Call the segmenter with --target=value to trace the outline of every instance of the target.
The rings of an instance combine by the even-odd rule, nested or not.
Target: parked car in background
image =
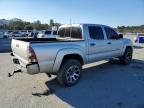
[[[0,38],[4,38],[4,36],[3,32],[0,32]]]
[[[13,37],[24,37],[26,35],[24,34],[19,31],[15,31],[10,34],[12,38]]]
[[[30,36],[28,35],[33,31],[31,30],[27,30],[26,35],[26,36]]]
[[[8,38],[11,37],[11,33],[14,31],[9,30],[11,31],[6,31],[4,34],[4,38]]]
[[[134,42],[140,43],[144,43],[144,33],[140,33],[142,34],[138,34],[134,39]]]
[[[37,38],[39,32],[37,31],[31,31],[30,33],[29,31],[28,37],[35,38]]]
[[[49,75],[49,77],[52,73],[53,75],[57,75],[57,79],[59,83],[65,86],[72,86],[76,84],[80,80],[82,72],[82,66],[86,64],[91,63],[102,60],[108,60],[112,58],[116,58],[122,64],[127,65],[131,63],[133,51],[132,41],[129,39],[123,38],[123,34],[118,34],[114,29],[108,26],[95,24],[72,24],[70,25],[64,25],[59,28],[58,32],[59,38],[48,38],[46,39],[42,38],[34,39],[30,38],[26,39],[12,39],[12,41],[11,45],[12,51],[11,55],[13,59],[13,63],[22,71],[31,74],[45,73]]]
[[[21,30],[23,31],[19,31],[21,35],[26,36],[27,36],[28,33],[27,30]]]
[[[37,38],[56,38],[57,34],[57,31],[53,30],[42,30],[41,32],[40,30],[37,36]]]

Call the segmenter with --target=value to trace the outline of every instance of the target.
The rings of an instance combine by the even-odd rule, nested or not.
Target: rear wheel
[[[79,61],[74,59],[69,59],[65,61],[64,61],[57,75],[57,79],[60,84],[66,86],[70,87],[71,86],[75,85],[80,79],[82,68],[82,67]]]
[[[123,56],[119,58],[120,63],[126,65],[130,64],[132,60],[132,49],[130,48],[126,48],[125,52]]]

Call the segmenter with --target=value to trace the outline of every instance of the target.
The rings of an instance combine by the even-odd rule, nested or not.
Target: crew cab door
[[[108,57],[109,52],[111,52],[111,50],[109,46],[108,47],[108,42],[104,34],[102,27],[98,25],[90,25],[92,26],[88,26],[87,28],[89,36],[88,41],[88,61],[90,62],[94,62],[98,60],[104,59]]]
[[[112,51],[109,53],[109,56],[114,57],[121,56],[123,47],[124,46],[123,39],[119,39],[119,37],[115,30],[109,27],[104,27],[104,29],[107,40],[108,46],[106,47],[110,49],[108,50]]]

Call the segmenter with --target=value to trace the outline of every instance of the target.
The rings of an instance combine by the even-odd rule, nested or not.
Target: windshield
[[[45,31],[45,34],[51,34],[51,31]]]
[[[144,34],[138,34],[138,36],[144,36]]]
[[[13,32],[13,34],[19,34],[19,32]]]
[[[51,31],[39,31],[39,34],[51,34]]]
[[[13,32],[14,31],[7,31],[7,34],[9,34]]]

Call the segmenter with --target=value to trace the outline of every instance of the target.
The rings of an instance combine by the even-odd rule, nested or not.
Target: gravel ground
[[[40,74],[31,76],[25,73],[16,73],[13,77],[9,78],[7,74],[15,69],[11,61],[10,57],[10,53],[5,51],[7,53],[0,53],[0,86],[1,84],[0,91],[0,108],[65,108],[69,107],[88,108],[86,107],[93,108],[144,108],[144,70],[144,44],[135,44],[134,54],[132,64],[128,66],[124,66],[120,65],[116,62],[110,62],[104,61],[98,62],[84,66],[84,70],[82,78],[80,82],[76,86],[69,88],[62,87],[58,85],[55,79],[55,76],[52,76],[52,78],[48,78],[45,74]],[[1,47],[1,41],[0,43],[0,49]]]

